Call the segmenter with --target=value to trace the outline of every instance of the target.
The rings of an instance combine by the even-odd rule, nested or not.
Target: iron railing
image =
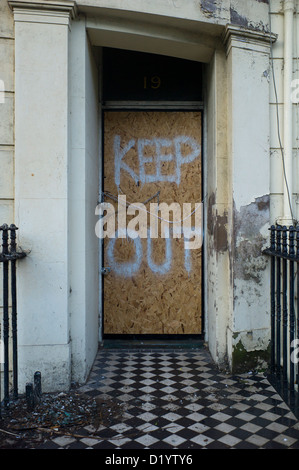
[[[271,274],[270,279],[271,287],[270,291],[271,301],[271,357],[269,378],[272,384],[290,406],[297,416],[299,415],[298,400],[299,368],[298,370],[299,350],[299,233],[299,227],[288,227],[277,225],[270,227],[270,247],[263,251],[266,254],[271,256]]]
[[[3,374],[3,400],[4,406],[8,405],[10,398],[10,382],[9,378],[12,370],[13,396],[14,399],[18,398],[18,362],[17,339],[17,301],[16,278],[16,260],[26,257],[26,253],[22,251],[17,251],[16,236],[17,227],[13,224],[9,225],[5,224],[0,227],[2,234],[2,251],[0,254],[0,263],[2,263],[3,287],[3,317],[2,321],[3,327],[0,331],[1,350],[1,354],[0,363],[4,365]],[[10,365],[10,340],[12,344],[12,365]],[[1,389],[2,377],[0,377],[0,404],[2,401],[2,393]],[[0,407],[0,417],[1,415],[1,405]]]

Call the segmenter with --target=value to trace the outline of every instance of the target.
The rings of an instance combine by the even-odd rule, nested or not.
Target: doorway
[[[161,64],[150,75],[147,54],[142,54],[143,62],[147,65],[145,70],[139,65],[139,74],[143,79],[140,95],[134,95],[135,100],[127,100],[133,96],[128,89],[132,81],[123,78],[114,98],[111,80],[104,90],[103,123],[103,164],[102,201],[109,205],[109,211],[105,211],[105,232],[114,229],[114,237],[106,236],[102,242],[103,338],[169,338],[201,336],[203,332],[202,245],[200,241],[192,246],[186,242],[186,226],[193,235],[193,240],[202,238],[202,229],[198,225],[201,219],[202,183],[202,112],[196,101],[191,101],[192,87],[187,90],[187,101],[182,100],[185,96],[179,83],[170,85],[171,97],[167,102],[167,89],[161,89],[167,79],[162,61],[160,55],[155,62],[150,54],[150,63]],[[112,74],[111,67],[115,68],[115,60],[109,59],[104,67],[104,78]],[[178,75],[169,78],[174,82],[178,79]],[[148,86],[152,86],[150,94],[146,95]],[[156,89],[158,98],[152,99]],[[173,102],[173,98],[179,96],[180,100]],[[124,88],[123,95],[120,94],[120,87]],[[176,59],[170,58],[173,65]],[[194,73],[190,76],[194,82]],[[173,93],[177,86],[177,94]]]

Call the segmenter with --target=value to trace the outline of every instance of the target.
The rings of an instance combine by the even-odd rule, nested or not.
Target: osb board
[[[202,308],[201,269],[202,257],[201,249],[189,250],[188,270],[185,266],[184,238],[171,238],[171,252],[166,258],[166,240],[159,236],[157,240],[139,239],[139,245],[131,239],[104,239],[104,266],[110,266],[111,272],[104,276],[104,334],[199,334],[202,330],[201,313]],[[159,202],[171,203],[190,203],[193,211],[195,202],[201,202],[201,112],[111,111],[104,114],[104,181],[105,201],[114,204],[117,213],[117,205],[106,193],[116,196],[120,194],[125,195],[127,203],[144,202],[151,198],[160,190]],[[125,276],[120,268],[128,263],[139,265],[135,272]],[[194,145],[183,144],[182,135],[192,140],[200,150],[196,152]],[[155,139],[168,139],[163,148],[155,146]],[[148,242],[151,246],[151,259],[154,266],[148,261]],[[156,197],[146,204],[146,208],[150,211],[150,202],[158,202]],[[158,149],[163,156],[159,164],[157,160]],[[121,161],[120,168],[116,162],[116,153]],[[142,139],[149,139],[142,148]],[[140,162],[140,151],[144,162]],[[110,245],[110,259],[107,251]],[[188,158],[193,161],[185,163]],[[110,261],[113,252],[113,262]],[[179,151],[181,156],[177,157]]]

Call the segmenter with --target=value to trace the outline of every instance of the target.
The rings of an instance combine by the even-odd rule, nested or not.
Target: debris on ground
[[[11,401],[8,407],[1,410],[2,414],[0,418],[0,449],[17,448],[35,448],[44,441],[56,435],[71,435],[76,437],[84,427],[90,426],[95,432],[102,425],[107,426],[119,419],[122,413],[122,407],[116,402],[103,401],[89,396],[77,390],[73,390],[69,392],[65,392],[46,394],[42,394],[41,398],[32,411],[28,411],[28,404],[25,397],[21,397],[17,400]]]

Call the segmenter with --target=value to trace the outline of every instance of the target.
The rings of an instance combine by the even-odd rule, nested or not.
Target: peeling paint
[[[244,27],[248,27],[248,22],[247,18],[241,15],[232,7],[230,7],[230,20],[232,24],[236,24]]]
[[[234,373],[243,373],[251,371],[258,371],[267,369],[269,364],[271,343],[269,335],[265,334],[265,330],[250,330],[246,331],[233,332],[232,336],[232,341],[231,368]]]
[[[259,20],[261,21],[253,21],[251,10],[245,8],[240,5],[241,9],[237,8],[238,4],[234,6],[234,2],[232,0],[230,8],[230,22],[241,27],[257,31],[264,32],[269,32],[269,25],[265,15],[265,21]],[[256,0],[260,3],[269,3],[261,0]],[[247,11],[247,14],[244,12]]]
[[[268,83],[270,82],[270,69],[268,69],[264,71],[262,75],[262,78],[266,78]]]
[[[258,234],[260,230],[264,225],[269,223],[269,217],[270,199],[269,195],[265,195],[257,198],[253,202],[246,206],[242,206],[239,212],[235,210],[234,216],[235,220],[235,231],[236,235],[243,237],[250,238],[254,237]]]
[[[216,22],[222,22],[234,24],[244,28],[265,32],[269,32],[268,17],[268,13],[266,9],[262,10],[264,21],[261,19],[260,15],[252,13],[251,9],[246,4],[246,2],[239,2],[235,0],[226,0],[224,3],[219,0],[198,0],[197,6],[198,5],[203,15],[208,19],[212,19]],[[258,3],[263,3],[268,4],[268,0],[254,0]]]
[[[256,197],[255,201],[247,206],[241,207],[240,212],[235,211],[234,216],[235,249],[234,258],[234,275],[235,279],[241,279],[247,281],[251,280],[258,284],[262,284],[262,273],[267,268],[268,260],[262,254],[262,250],[267,242],[267,238],[261,233],[261,229],[269,222],[269,195],[257,198]]]
[[[249,371],[253,371],[258,370],[258,371],[267,369],[269,361],[270,355],[270,344],[266,350],[259,350],[247,351],[244,346],[240,340],[233,348],[232,357],[232,373],[245,373]]]
[[[267,261],[265,257],[261,253],[262,249],[264,245],[264,238],[260,236],[256,238],[254,243],[247,240],[242,241],[239,245],[236,251],[235,266],[235,277],[241,279],[248,281],[248,280],[252,280],[259,284],[262,284],[261,273],[267,268]]]
[[[215,16],[217,9],[217,2],[213,0],[202,0],[200,6],[203,13],[208,16]]]

